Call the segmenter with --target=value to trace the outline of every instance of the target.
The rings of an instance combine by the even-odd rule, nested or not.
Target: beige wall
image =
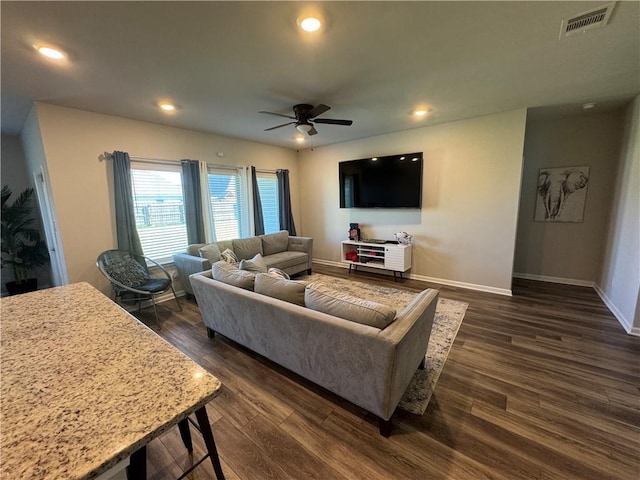
[[[623,121],[622,111],[602,114],[588,114],[549,120],[528,119],[526,131],[523,175],[514,271],[517,276],[563,281],[570,283],[592,285],[599,274],[618,159]],[[546,222],[534,221],[538,172],[541,167],[590,166],[590,177],[587,189],[583,223]]]
[[[358,140],[302,151],[299,156],[300,200],[303,233],[314,238],[314,257],[335,263],[341,259],[340,242],[347,237],[349,222],[361,223],[364,237],[392,239],[395,232],[406,231],[415,239],[411,275],[501,293],[510,293],[526,114],[524,109],[514,111]],[[338,161],[417,151],[424,152],[423,197],[422,210],[395,210],[339,209]]]
[[[611,210],[602,269],[596,288],[609,307],[623,325],[627,331],[640,335],[640,95],[631,103],[626,112],[623,131],[623,138],[618,171],[613,189],[615,193]]]
[[[73,109],[38,103],[36,107],[37,120],[41,133],[66,261],[69,282],[87,281],[105,292],[109,290],[108,285],[95,266],[96,257],[104,250],[115,248],[116,241],[111,183],[112,172],[109,162],[99,160],[99,154],[116,150],[127,151],[132,157],[178,160],[185,158],[203,160],[213,164],[243,165],[266,169],[286,168],[290,170],[292,203],[296,224],[300,225],[296,151],[221,136],[168,127]],[[225,157],[219,158],[216,152],[223,152]]]

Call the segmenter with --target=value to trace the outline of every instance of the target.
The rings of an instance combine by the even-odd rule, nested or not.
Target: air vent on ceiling
[[[560,38],[569,37],[592,29],[604,27],[608,22],[616,2],[612,2],[610,3],[582,13],[571,18],[562,20]]]

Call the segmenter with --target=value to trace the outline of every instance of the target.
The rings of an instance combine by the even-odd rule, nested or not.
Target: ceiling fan
[[[346,120],[322,118],[315,118],[332,108],[323,104],[315,106],[307,104],[298,104],[293,106],[293,111],[295,116],[286,115],[272,112],[260,111],[259,113],[269,114],[291,119],[292,121],[273,127],[264,130],[269,131],[289,125],[295,125],[296,129],[301,132],[310,135],[315,135],[318,133],[313,124],[326,124],[350,126],[354,122],[351,120]]]

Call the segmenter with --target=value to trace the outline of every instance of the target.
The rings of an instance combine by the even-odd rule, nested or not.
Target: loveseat
[[[219,262],[209,271],[191,275],[190,280],[210,338],[218,333],[258,353],[376,415],[379,419],[380,433],[385,436],[390,435],[392,415],[418,367],[424,368],[424,361],[438,298],[438,290],[427,289],[417,294],[414,300],[400,312],[395,312],[388,307],[380,308],[375,304],[334,292],[328,286],[268,278],[269,274],[259,273],[251,279],[252,272],[239,271],[240,283],[217,280],[213,278],[217,270],[224,275],[236,275],[227,270],[235,267],[218,268]],[[280,280],[285,286],[281,290],[272,288]],[[282,299],[291,294],[290,287],[298,291],[287,301]]]
[[[284,271],[289,275],[295,275],[305,271],[310,274],[312,270],[312,257],[313,239],[308,237],[291,236],[285,229],[279,232],[246,238],[215,242],[211,244],[193,244],[188,246],[185,252],[176,253],[173,257],[175,266],[186,294],[194,295],[189,279],[191,274],[209,270],[213,264],[220,259],[223,252],[231,250],[238,261],[245,259],[250,259],[257,254],[261,255],[268,268],[277,268]]]

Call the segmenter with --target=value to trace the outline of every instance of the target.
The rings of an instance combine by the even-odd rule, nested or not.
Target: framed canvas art
[[[587,188],[589,180],[589,166],[576,167],[549,168],[539,169],[534,220],[546,222],[566,222],[581,223],[583,219]]]

